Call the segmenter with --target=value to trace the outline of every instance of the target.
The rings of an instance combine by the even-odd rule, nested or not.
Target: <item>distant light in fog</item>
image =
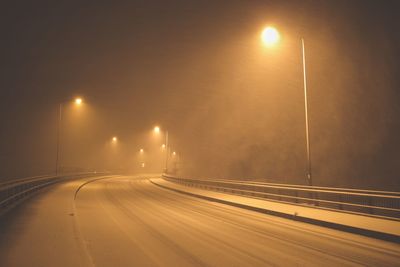
[[[145,167],[145,163],[143,161],[141,164],[142,169],[143,168]]]
[[[176,156],[176,152],[175,151],[171,154],[174,156]]]
[[[159,126],[155,126],[154,128],[154,132],[157,134],[160,133],[160,127]]]
[[[117,137],[114,136],[112,139],[112,140],[114,143],[117,142]]]
[[[82,99],[80,98],[76,98],[74,102],[75,102],[76,105],[81,105],[82,103]]]
[[[269,26],[262,31],[261,38],[264,43],[265,44],[269,46],[276,44],[280,39],[280,35],[276,28]]]
[[[144,149],[140,149],[140,153],[143,153],[144,151]]]
[[[166,145],[164,144],[162,144],[161,148],[164,149],[165,149]]]

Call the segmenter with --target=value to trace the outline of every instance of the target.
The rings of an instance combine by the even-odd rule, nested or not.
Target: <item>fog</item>
[[[161,172],[165,165],[165,152],[160,149],[168,129],[171,152],[176,150],[178,157],[170,160],[170,167],[180,175],[191,177],[241,179],[285,183],[306,184],[306,144],[300,37],[305,39],[310,129],[310,140],[313,181],[315,185],[400,190],[400,167],[399,76],[400,40],[396,1],[273,1],[136,1],[111,3],[58,1],[10,4],[1,11],[2,51],[1,93],[0,178],[7,179],[55,172],[58,111],[59,104],[63,103],[60,140],[60,166],[64,171],[103,170],[128,173],[141,172]],[[267,49],[260,41],[261,29],[271,23],[281,32],[280,44]],[[84,99],[83,105],[77,109],[71,101],[78,95]],[[157,138],[151,131],[156,124],[162,128]],[[119,141],[111,142],[115,135]]]

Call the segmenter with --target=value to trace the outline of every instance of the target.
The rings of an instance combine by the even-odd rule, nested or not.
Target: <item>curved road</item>
[[[0,266],[400,266],[400,245],[289,220],[199,199],[161,188],[151,183],[148,176],[111,176],[96,180],[89,178],[66,182],[50,188],[19,206],[0,219]],[[84,182],[88,182],[80,189],[74,201],[74,193]]]

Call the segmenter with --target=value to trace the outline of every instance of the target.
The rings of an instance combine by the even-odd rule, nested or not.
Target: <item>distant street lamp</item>
[[[309,128],[308,108],[307,93],[306,72],[305,53],[305,49],[304,38],[300,38],[301,40],[302,61],[303,79],[304,96],[305,116],[305,126],[306,138],[307,160],[307,176],[308,184],[312,187],[312,183],[311,160],[310,151]],[[274,45],[274,44],[278,43],[280,39],[280,35],[278,31],[273,27],[269,26],[264,29],[261,35],[262,41],[268,46]]]
[[[165,144],[162,145],[162,148],[165,148],[165,173],[169,172],[168,171],[168,167],[169,151],[169,145],[168,130],[166,130],[165,133]],[[161,131],[159,126],[155,126],[154,129],[154,133],[159,134],[160,132]]]
[[[180,164],[180,156],[181,154],[176,153],[178,152],[173,151],[172,154],[172,162],[173,168],[172,172],[173,174],[177,174],[178,168],[178,167]]]
[[[81,105],[82,103],[82,99],[80,98],[76,98],[75,101],[76,106],[77,105]]]
[[[65,101],[60,103],[59,104],[58,116],[57,135],[57,142],[56,161],[56,165],[55,170],[56,176],[58,176],[59,170],[59,162],[61,146],[60,141],[61,130],[62,114],[62,110],[63,104],[71,101]],[[76,98],[74,101],[74,102],[76,106],[80,106],[82,103],[82,99],[80,98]]]
[[[118,141],[117,137],[115,135],[112,139],[112,142],[115,143]]]

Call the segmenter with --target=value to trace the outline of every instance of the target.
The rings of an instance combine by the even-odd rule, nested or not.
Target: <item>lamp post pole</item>
[[[62,113],[63,103],[65,103],[68,101],[64,101],[59,103],[58,114],[57,134],[57,143],[56,156],[56,160],[55,173],[57,177],[59,173],[60,149],[61,151],[61,135]],[[74,101],[75,105],[80,106],[82,103],[82,99],[80,98],[76,98]]]
[[[56,163],[55,172],[56,176],[58,176],[59,170],[59,165],[60,147],[60,139],[61,129],[62,111],[62,103],[59,104],[58,116],[57,133],[57,141],[56,158]]]
[[[309,136],[309,128],[308,107],[307,91],[306,72],[305,51],[305,49],[304,38],[301,38],[302,58],[303,78],[304,95],[305,115],[305,126],[306,136],[307,156],[307,177],[308,185],[312,186],[312,182],[311,161],[310,143]]]
[[[166,153],[165,164],[165,173],[169,172],[168,171],[168,166],[169,150],[169,142],[168,144],[169,140],[168,131],[166,131],[165,140],[165,146],[166,144],[165,149]]]

